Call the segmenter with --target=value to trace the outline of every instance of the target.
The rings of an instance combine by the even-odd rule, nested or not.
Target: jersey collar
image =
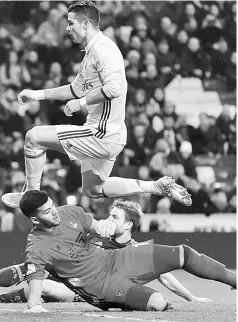
[[[131,239],[126,242],[122,243],[118,243],[113,236],[110,240],[109,238],[110,241],[115,243],[118,247],[124,247],[133,243],[132,240],[133,239]]]
[[[90,41],[85,48],[85,51],[87,54],[92,47],[95,42],[103,36],[103,34],[100,30]]]

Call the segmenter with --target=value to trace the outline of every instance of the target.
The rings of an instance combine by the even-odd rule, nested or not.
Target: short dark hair
[[[115,207],[124,210],[126,216],[125,218],[127,222],[131,221],[133,224],[131,230],[131,232],[133,232],[139,227],[140,223],[140,218],[141,218],[143,214],[142,209],[139,203],[125,200],[121,199],[118,199],[113,202],[112,206],[113,208]]]
[[[74,3],[68,8],[68,12],[74,12],[85,16],[86,20],[88,20],[94,27],[98,27],[100,22],[100,13],[98,9],[94,3],[90,1],[79,1]]]
[[[32,190],[24,193],[20,201],[20,208],[23,214],[29,218],[30,218],[35,215],[39,207],[40,207],[45,204],[48,200],[48,196],[46,192],[37,190]]]

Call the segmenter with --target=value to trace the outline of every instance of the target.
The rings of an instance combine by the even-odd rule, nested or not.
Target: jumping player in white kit
[[[37,126],[26,132],[24,149],[25,155],[26,189],[21,193],[9,193],[2,196],[2,201],[7,205],[14,208],[19,206],[20,198],[25,191],[32,190],[39,190],[42,173],[46,158],[46,149],[55,150],[67,154],[71,160],[77,159],[81,160],[81,169],[84,194],[91,198],[115,197],[143,193],[151,193],[172,198],[186,206],[191,206],[192,200],[185,188],[176,184],[172,177],[163,177],[156,181],[146,181],[113,177],[109,177],[116,158],[123,149],[126,143],[127,133],[125,122],[125,113],[127,86],[123,56],[116,44],[102,33],[99,28],[100,14],[96,6],[91,2],[85,1],[72,4],[68,10],[68,21],[67,30],[74,43],[86,43],[85,55],[75,79],[71,84],[51,89],[35,90],[26,89],[19,93],[18,100],[22,104],[32,100],[69,100],[64,109],[65,114],[73,118],[73,113],[83,108],[88,110],[87,122],[82,126],[68,125]]]

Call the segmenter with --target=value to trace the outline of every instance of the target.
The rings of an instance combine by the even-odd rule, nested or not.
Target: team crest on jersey
[[[116,296],[119,297],[120,297],[124,294],[124,290],[117,290],[116,292]]]
[[[70,227],[76,229],[78,225],[76,222],[70,221],[69,223]]]
[[[28,264],[27,266],[27,270],[26,275],[30,275],[36,272],[36,268],[34,264]]]

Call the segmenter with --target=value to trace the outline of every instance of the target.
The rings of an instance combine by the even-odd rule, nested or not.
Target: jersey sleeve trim
[[[101,91],[103,95],[106,99],[110,101],[112,99],[108,97],[105,93],[102,87],[101,90]]]
[[[73,96],[77,99],[81,98],[77,96],[73,89],[72,84],[70,84],[70,90]]]

